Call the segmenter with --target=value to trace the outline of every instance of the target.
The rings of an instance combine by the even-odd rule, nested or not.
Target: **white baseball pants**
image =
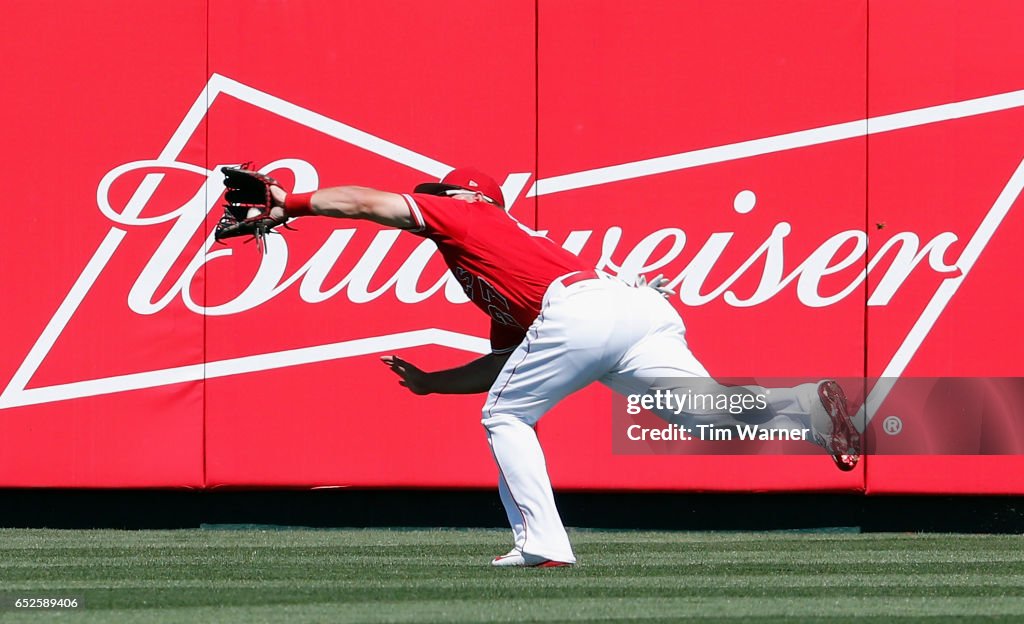
[[[483,411],[483,421],[499,472],[499,493],[513,531],[516,548],[527,554],[565,563],[576,560],[555,504],[544,458],[534,427],[541,416],[566,396],[598,380],[622,394],[647,393],[657,381],[692,379],[703,390],[714,383],[686,345],[684,324],[672,305],[652,288],[631,286],[601,273],[600,278],[576,282],[565,288],[558,279],[547,289],[540,314],[528,331],[525,339],[511,355],[490,390]],[[769,415],[759,423],[761,428],[790,429],[807,424],[811,401],[818,400],[814,383],[790,389],[773,389],[769,395]],[[744,423],[729,413],[685,414],[689,424],[739,425]]]

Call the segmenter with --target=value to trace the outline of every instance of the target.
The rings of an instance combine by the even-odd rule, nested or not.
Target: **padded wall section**
[[[203,316],[189,310],[175,291],[189,252],[174,246],[189,224],[177,214],[204,190],[205,176],[184,169],[202,170],[205,165],[205,129],[172,140],[206,83],[206,2],[198,0],[164,3],[103,0],[87,3],[21,1],[5,3],[0,33],[2,63],[5,164],[8,206],[17,216],[6,229],[0,251],[0,284],[8,317],[0,332],[0,427],[4,444],[0,456],[0,486],[121,487],[203,485]],[[194,288],[202,289],[202,272],[193,279]],[[156,158],[166,167],[138,163]]]
[[[868,459],[870,493],[1024,493],[1024,428],[1021,424],[1020,384],[1003,379],[1024,376],[1020,355],[1024,337],[1018,321],[1024,298],[1013,277],[1020,266],[1019,243],[1024,232],[1019,195],[1024,178],[1024,92],[1024,55],[1017,37],[1021,3],[999,0],[974,3],[914,1],[870,3],[870,110],[873,120],[869,142],[869,226],[872,254],[883,259],[870,276],[868,365],[872,376],[913,378],[909,382],[881,384],[876,393],[878,404],[868,432],[876,454]],[[913,246],[922,257],[915,267],[911,261]]]
[[[392,353],[429,370],[454,366],[487,352],[487,321],[449,278],[432,242],[363,222],[299,219],[286,237],[273,237],[267,256],[237,243],[209,262],[208,364],[230,372],[253,371],[209,380],[207,400],[208,472],[210,486],[493,486],[497,477],[480,422],[481,396],[413,396],[378,359]],[[276,167],[272,174],[302,190],[344,183],[409,193],[417,183],[436,180],[454,166],[475,165],[501,181],[515,173],[521,189],[535,167],[534,3],[528,2],[482,3],[464,0],[423,3],[322,1],[263,3],[238,12],[236,2],[211,2],[211,72],[221,76],[224,89],[211,107],[210,158],[216,165],[249,160]],[[515,216],[532,225],[533,202],[506,188]],[[239,38],[238,32],[273,33],[273,46],[260,37]]]
[[[585,258],[631,281],[636,273],[669,275],[679,294],[670,300],[684,318],[691,350],[715,378],[744,378],[771,384],[771,378],[861,377],[864,370],[864,286],[856,280],[864,265],[864,249],[858,247],[865,216],[865,140],[845,124],[863,118],[866,106],[866,2],[735,2],[541,2],[539,14],[539,223],[556,241],[573,240]],[[566,399],[540,426],[555,484],[577,488],[725,490],[837,490],[862,488],[864,472],[839,473],[825,454],[801,455],[810,445],[727,447],[693,446],[695,454],[665,456],[619,456],[612,454],[611,394],[599,387]],[[718,450],[764,454],[756,457],[721,454]]]

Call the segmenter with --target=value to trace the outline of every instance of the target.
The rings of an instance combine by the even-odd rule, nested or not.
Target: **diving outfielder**
[[[490,316],[490,353],[461,367],[428,373],[392,354],[381,359],[400,378],[399,383],[416,394],[488,392],[481,416],[499,473],[499,493],[513,531],[514,548],[491,562],[496,566],[556,567],[575,564],[576,559],[554,501],[544,457],[534,427],[545,413],[566,396],[598,380],[622,395],[650,393],[654,388],[727,393],[760,393],[767,398],[767,408],[754,416],[761,429],[780,430],[809,429],[816,443],[827,450],[840,470],[853,470],[859,459],[859,434],[848,414],[845,398],[837,383],[830,380],[781,389],[727,388],[716,384],[688,348],[682,319],[660,290],[661,282],[633,285],[594,269],[549,239],[525,227],[505,211],[502,190],[492,178],[472,168],[453,169],[440,183],[420,184],[410,195],[347,185],[291,195],[267,177],[267,207],[218,230],[218,239],[238,235],[237,226],[247,224],[264,233],[293,217],[308,215],[369,220],[433,240],[451,271],[473,303]],[[660,413],[667,420],[689,426],[737,427],[751,422],[751,414],[691,410],[682,414]]]

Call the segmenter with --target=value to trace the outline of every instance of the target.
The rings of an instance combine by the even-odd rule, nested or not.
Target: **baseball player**
[[[310,215],[368,220],[433,240],[467,297],[490,317],[491,352],[456,369],[426,372],[393,354],[380,358],[399,378],[399,383],[414,393],[487,393],[481,419],[499,472],[498,490],[514,534],[513,550],[492,560],[494,566],[556,567],[573,565],[576,560],[555,504],[543,453],[534,429],[541,416],[566,396],[598,380],[623,395],[647,393],[656,387],[680,391],[695,387],[730,393],[757,393],[757,389],[718,387],[687,346],[683,321],[659,289],[630,284],[585,265],[578,257],[520,223],[505,210],[502,189],[492,178],[473,168],[457,168],[437,183],[419,184],[412,193],[394,193],[354,186],[326,188],[310,193],[286,193],[275,181],[259,174],[266,186],[256,186],[237,169],[225,170],[228,203],[245,207],[249,212],[226,216],[218,228],[217,239],[248,233],[259,236],[293,217]],[[755,415],[696,410],[662,416],[687,423],[734,427],[756,420],[761,429],[809,428],[817,444],[828,450],[839,469],[850,470],[858,463],[859,434],[849,418],[843,392],[833,380],[767,391],[768,407]],[[266,207],[254,206],[266,191]]]

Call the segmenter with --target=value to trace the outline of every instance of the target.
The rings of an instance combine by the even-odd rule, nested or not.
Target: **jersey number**
[[[503,325],[518,327],[519,325],[509,311],[510,307],[507,299],[485,280],[470,273],[458,266],[455,270],[455,275],[467,296],[472,300],[476,300],[486,303],[489,316],[497,322]]]

